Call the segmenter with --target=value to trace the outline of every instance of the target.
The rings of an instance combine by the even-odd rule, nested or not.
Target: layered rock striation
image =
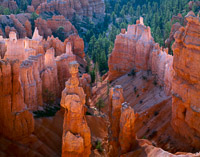
[[[173,46],[174,57],[173,68],[175,72],[172,83],[172,125],[175,131],[179,134],[186,138],[193,146],[199,149],[200,145],[199,138],[200,140],[200,126],[199,128],[200,110],[199,100],[200,92],[200,62],[199,58],[200,44],[199,46],[200,40],[200,22],[199,17],[196,17],[192,11],[186,17],[187,23],[186,27],[181,27],[177,33],[176,31],[175,38],[175,42]]]

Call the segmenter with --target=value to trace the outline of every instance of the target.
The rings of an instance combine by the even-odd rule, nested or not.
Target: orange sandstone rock
[[[70,62],[69,64],[69,68],[71,76],[71,77],[66,83],[66,87],[63,91],[62,93],[61,106],[65,108],[65,113],[64,118],[63,129],[62,150],[62,156],[70,156],[74,157],[78,156],[82,157],[84,156],[89,157],[89,156],[91,152],[91,134],[85,118],[85,112],[84,108],[85,100],[85,95],[82,87],[79,87],[79,81],[77,77],[78,71],[78,63],[76,62]]]
[[[20,66],[19,68],[20,63],[21,62],[17,61],[0,60],[0,104],[1,108],[0,121],[2,128],[0,131],[4,136],[10,139],[17,140],[21,139],[30,135],[34,130],[34,122],[33,115],[29,112],[28,111],[25,102],[24,104],[23,91],[19,74]]]
[[[199,18],[195,16],[193,12],[191,12],[185,17],[188,22],[185,28],[181,27],[177,33],[176,31],[175,38],[175,42],[173,45],[174,59],[173,66],[175,73],[172,83],[173,98],[172,101],[172,125],[175,131],[184,137],[195,147],[199,149],[200,147],[200,140],[199,142],[200,134],[200,125],[199,121],[200,117],[200,105],[199,107],[200,95],[200,64],[199,60],[200,56],[199,54],[200,48],[200,40],[199,36],[200,24]]]
[[[119,155],[120,151],[119,135],[120,131],[120,122],[121,112],[122,104],[124,101],[123,94],[123,90],[121,86],[120,85],[116,85],[115,87],[110,89],[109,96],[109,108],[110,114],[109,116],[111,125],[110,128],[111,131],[110,144],[112,146],[110,152],[109,151],[110,156],[115,156]]]
[[[136,139],[136,136],[134,128],[135,128],[135,121],[136,117],[135,116],[134,111],[128,104],[124,103],[122,104],[122,108],[120,120],[120,128],[119,141],[121,149],[121,154],[123,154],[127,153],[136,148],[138,143]]]
[[[84,43],[83,39],[78,36],[80,35],[74,34],[72,35],[71,35],[64,41],[65,45],[69,42],[72,44],[72,50],[74,54],[82,58],[86,57],[85,56],[84,49]]]

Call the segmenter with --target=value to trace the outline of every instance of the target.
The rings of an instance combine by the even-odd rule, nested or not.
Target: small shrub
[[[149,138],[152,138],[156,136],[157,135],[157,131],[154,130],[149,136]]]
[[[143,102],[143,100],[139,100],[141,101],[138,103],[142,104]]]
[[[142,78],[143,80],[147,80],[147,77],[143,75]]]
[[[139,93],[136,97],[138,98],[139,97]]]
[[[155,111],[154,114],[154,116],[157,116],[159,113],[159,111]]]
[[[101,141],[97,140],[96,143],[96,148],[99,152],[103,152],[102,144]]]
[[[134,87],[134,93],[136,94],[138,90],[137,87]]]
[[[105,105],[105,104],[102,98],[99,98],[97,103],[96,104],[97,109],[98,107],[99,113],[100,115],[101,107],[102,109]]]
[[[81,67],[84,67],[83,64],[80,64]]]
[[[147,139],[147,137],[145,136],[143,136],[142,139]]]
[[[86,115],[93,115],[89,112],[86,112]]]
[[[59,105],[55,106],[46,105],[44,108],[44,110],[33,111],[34,117],[36,118],[47,117],[51,117],[55,115],[58,110],[60,110],[60,106]]]
[[[157,85],[158,84],[156,80],[154,80],[153,83],[156,87]]]
[[[128,72],[128,76],[135,76],[136,74],[135,70],[133,68],[129,74]]]

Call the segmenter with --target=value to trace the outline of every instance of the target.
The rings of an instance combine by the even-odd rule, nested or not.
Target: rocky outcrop
[[[84,108],[85,100],[85,95],[82,87],[79,87],[79,81],[77,76],[78,72],[78,63],[76,62],[70,62],[69,64],[69,68],[71,76],[69,80],[66,83],[66,87],[63,91],[62,93],[61,106],[65,108],[64,122],[63,127],[62,149],[62,155],[63,157],[68,156],[84,156],[89,157],[89,156],[91,152],[91,134],[85,118],[85,112]]]
[[[39,34],[45,38],[47,38],[47,37],[52,35],[52,32],[50,28],[49,28],[46,20],[41,18],[37,18],[35,21],[35,25],[38,29],[39,30]]]
[[[59,1],[53,1],[41,3],[38,7],[36,11],[38,14],[52,12],[56,12],[68,18],[68,19],[72,19],[75,14],[79,15],[81,17],[85,16],[88,17],[93,18],[91,17],[96,16],[96,18],[100,18],[104,17],[105,7],[104,1],[102,0],[84,0],[72,1],[66,0],[63,0]]]
[[[200,126],[199,122],[200,116],[200,108],[199,104],[200,98],[199,100],[200,90],[200,64],[199,60],[200,56],[199,54],[200,48],[200,44],[199,46],[200,40],[199,36],[200,24],[199,17],[196,17],[192,11],[185,17],[188,22],[185,28],[181,27],[177,33],[176,31],[175,38],[175,42],[172,47],[173,48],[174,56],[173,69],[174,67],[175,74],[173,78],[172,91],[173,91],[172,104],[172,125],[175,131],[187,139],[187,141],[193,145],[193,147],[200,148],[200,144],[199,140],[200,136]]]
[[[34,122],[33,115],[28,111],[25,103],[24,102],[23,91],[19,74],[20,67],[20,62],[18,61],[0,60],[0,104],[1,108],[0,121],[2,128],[0,131],[4,136],[10,139],[17,140],[24,138],[30,135],[34,130]]]
[[[109,57],[108,63],[109,69],[109,81],[112,81],[121,76],[133,70],[136,72],[141,70],[150,71],[154,74],[157,79],[159,84],[165,86],[168,95],[171,88],[171,84],[170,80],[173,76],[173,70],[169,71],[172,67],[173,57],[168,54],[168,50],[160,48],[158,44],[154,42],[154,41],[151,35],[150,28],[143,25],[143,18],[140,18],[140,20],[137,20],[136,25],[129,25],[127,32],[122,32],[116,37],[115,44],[113,51]]]
[[[71,34],[78,34],[77,30],[76,29],[71,23],[68,19],[67,21],[63,15],[57,15],[59,16],[54,16],[50,19],[47,20],[47,24],[49,28],[50,28],[52,32],[56,33],[56,31],[57,31],[59,27],[63,27],[64,29],[63,28],[64,33],[63,31],[64,35],[64,38],[66,38]]]
[[[78,36],[80,35],[74,34],[71,35],[64,41],[65,45],[69,42],[72,44],[72,50],[74,54],[82,58],[82,60],[85,56],[84,47],[84,43],[83,39]]]
[[[16,33],[14,32],[10,32],[9,37],[9,39],[5,39],[6,44],[7,46],[7,50],[5,54],[4,59],[8,58],[12,60],[19,59],[21,61],[25,60],[31,55],[36,55],[36,51],[34,49],[30,48],[29,47],[29,43],[28,39],[20,39],[18,40],[16,36]]]
[[[30,21],[28,19],[25,23],[25,28],[27,37],[31,38],[32,36],[32,30],[31,26],[32,28]]]
[[[46,0],[32,0],[31,4],[35,9],[42,3],[44,3],[48,1]]]

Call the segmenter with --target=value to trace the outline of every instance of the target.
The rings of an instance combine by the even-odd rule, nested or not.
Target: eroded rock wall
[[[200,148],[200,141],[199,143],[200,135],[200,104],[199,106],[200,98],[200,54],[199,56],[200,48],[200,22],[199,17],[196,17],[193,12],[189,12],[186,18],[188,22],[185,28],[181,27],[177,33],[176,31],[175,38],[175,42],[173,45],[174,59],[173,66],[175,73],[173,78],[172,91],[173,94],[172,99],[172,125],[175,131],[179,134],[186,138],[195,148]]]

